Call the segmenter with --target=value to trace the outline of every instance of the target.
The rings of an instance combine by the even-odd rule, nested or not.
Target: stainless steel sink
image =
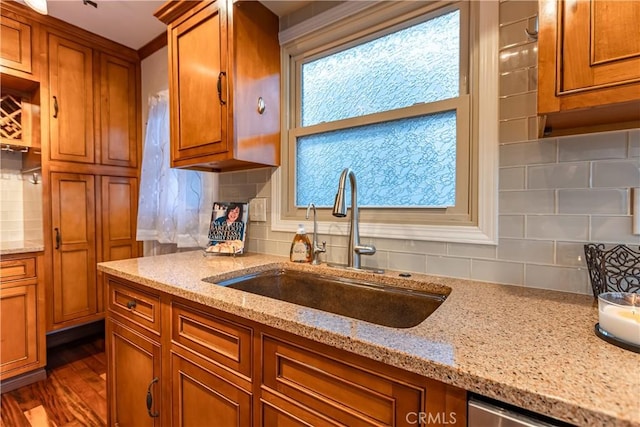
[[[339,277],[319,275],[284,269],[275,269],[216,282],[211,278],[202,279],[208,282],[251,293],[341,315],[385,326],[397,328],[407,328],[415,326],[423,321],[439,307],[445,299],[446,295],[382,285]]]

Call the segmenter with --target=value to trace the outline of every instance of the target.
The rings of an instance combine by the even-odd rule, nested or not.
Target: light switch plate
[[[266,198],[255,198],[250,200],[249,207],[249,220],[254,221],[263,222],[267,220],[266,215]]]

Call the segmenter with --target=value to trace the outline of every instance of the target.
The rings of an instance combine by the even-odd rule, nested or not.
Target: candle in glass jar
[[[600,327],[617,338],[640,346],[640,307],[635,307],[631,306],[627,307],[612,305],[605,305],[600,307],[599,314],[599,321]]]

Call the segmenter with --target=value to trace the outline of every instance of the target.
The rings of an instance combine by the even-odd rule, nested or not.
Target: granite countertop
[[[18,241],[4,241],[0,242],[0,256],[5,255],[38,252],[44,251],[44,243],[41,241],[29,241],[22,240]]]
[[[605,342],[594,334],[594,326],[598,321],[597,304],[591,296],[415,274],[408,279],[400,278],[398,272],[388,271],[383,275],[289,262],[288,258],[259,254],[247,254],[237,257],[204,257],[202,251],[196,251],[102,263],[97,266],[101,271],[339,348],[530,410],[582,426],[640,426],[640,355]],[[218,281],[246,273],[280,267],[344,276],[365,278],[392,285],[436,291],[448,288],[452,291],[443,304],[421,324],[409,329],[393,329],[219,286],[200,280],[208,276]]]

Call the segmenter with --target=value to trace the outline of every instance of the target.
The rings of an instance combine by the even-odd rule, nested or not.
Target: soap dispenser
[[[291,246],[290,255],[290,260],[293,262],[305,263],[309,263],[312,261],[313,253],[312,246],[308,237],[305,231],[303,224],[299,224],[297,232],[293,239]]]

